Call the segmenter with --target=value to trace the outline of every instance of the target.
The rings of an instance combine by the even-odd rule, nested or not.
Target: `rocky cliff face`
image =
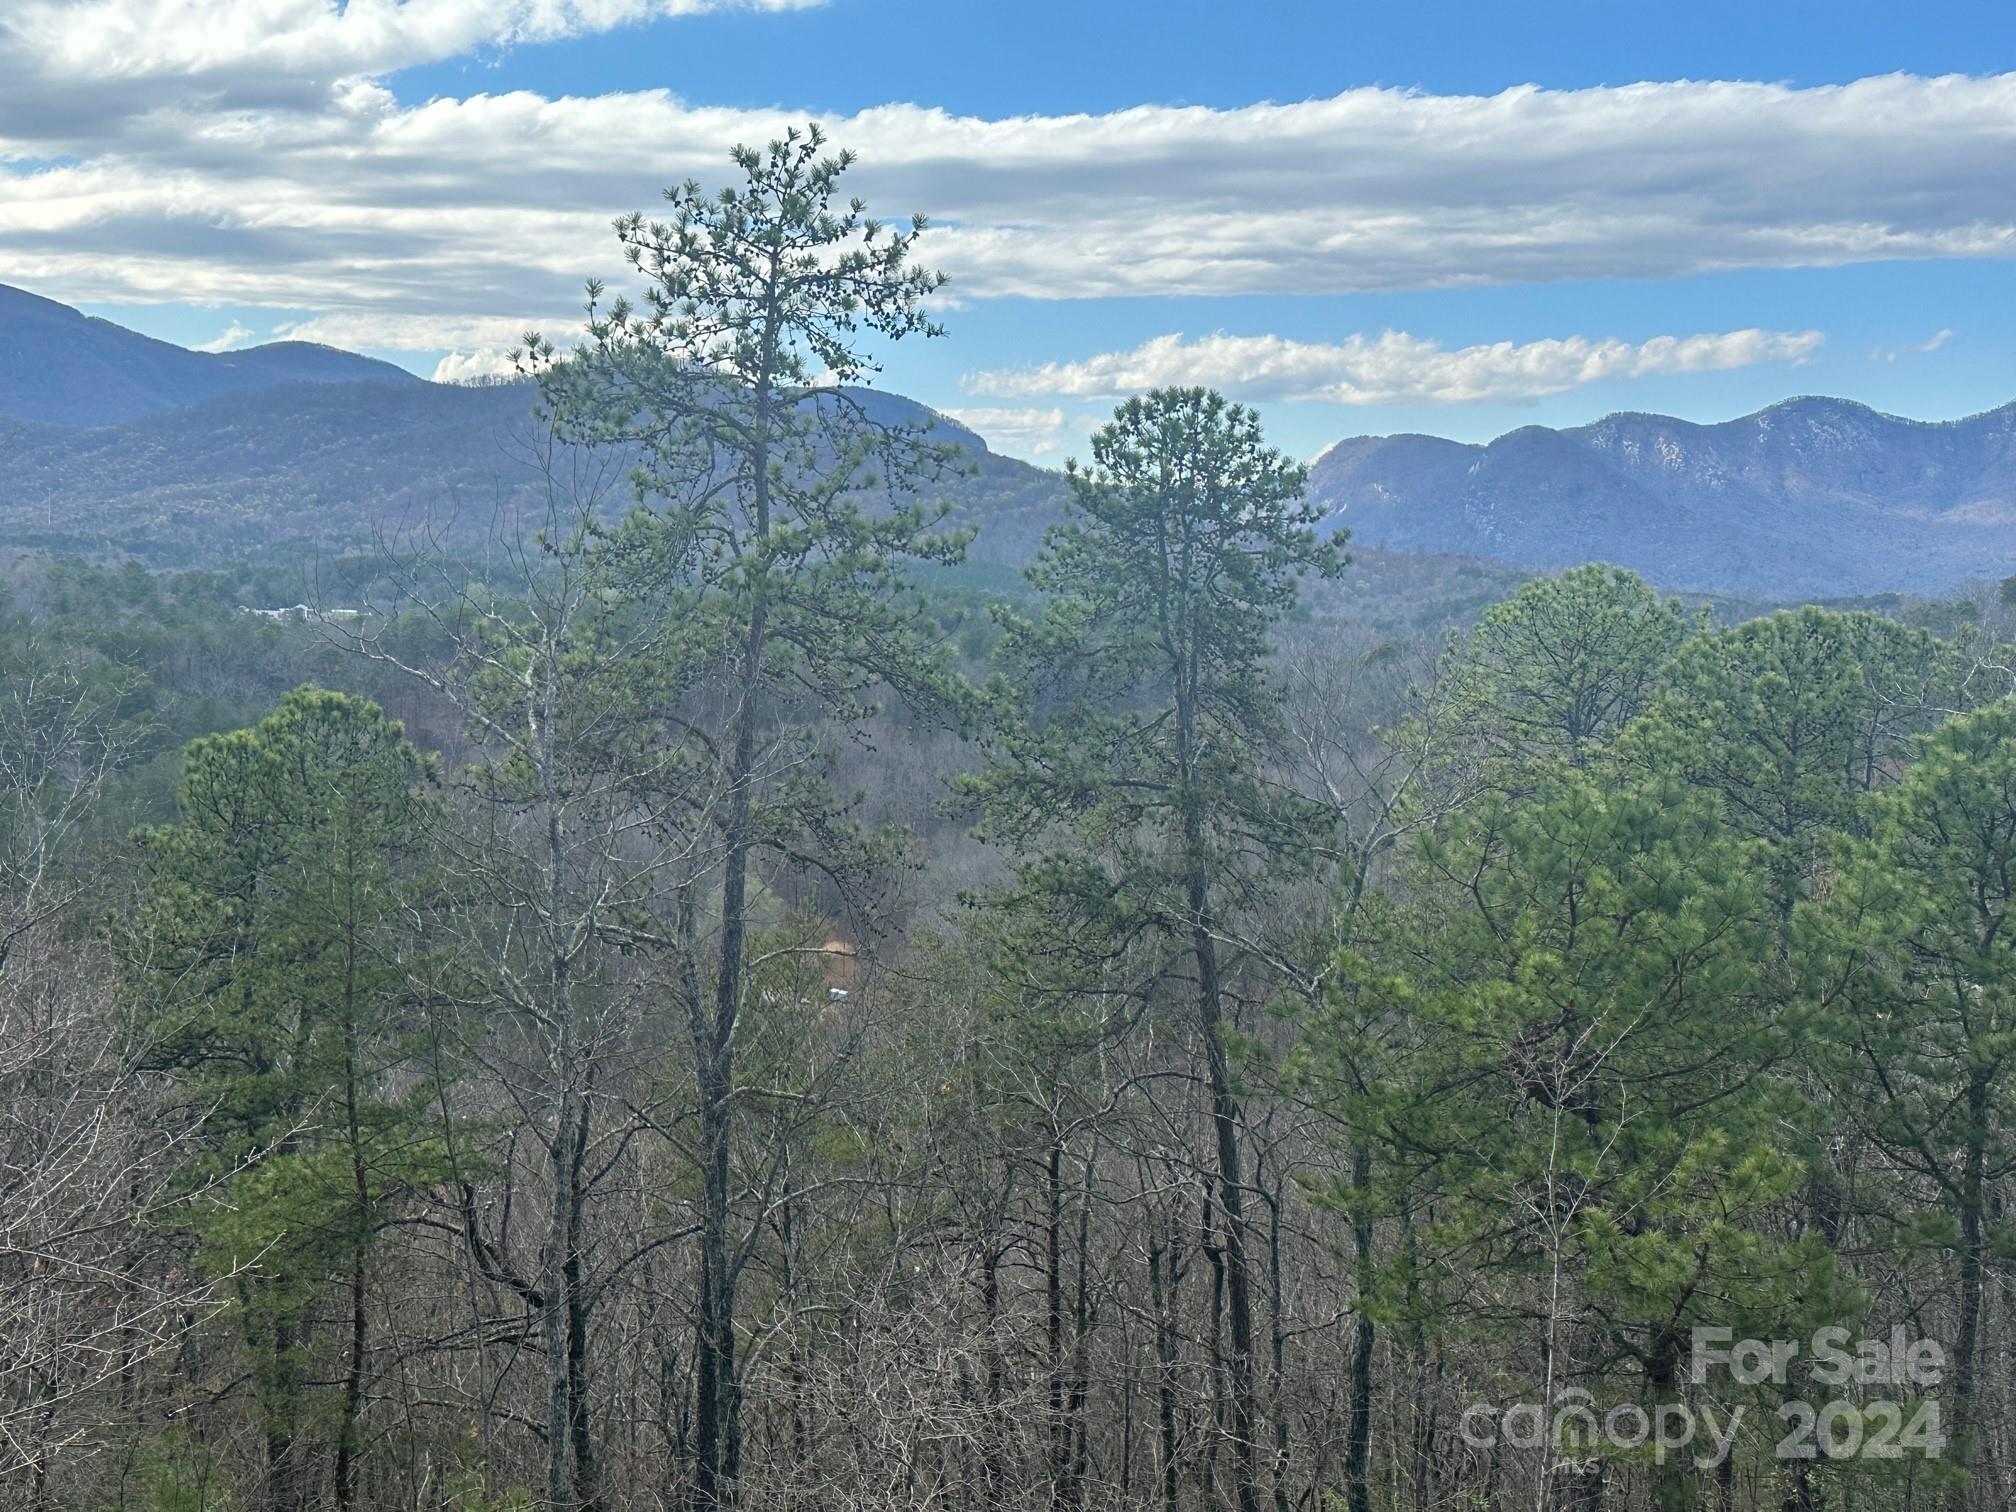
[[[1312,471],[1312,490],[1334,524],[1368,544],[1412,550],[1459,551],[1544,570],[1599,558],[1631,567],[1667,586],[1775,596],[1941,591],[1969,579],[2016,573],[2016,404],[1956,422],[1924,423],[1888,416],[1850,401],[1800,397],[1721,425],[1699,425],[1663,416],[1621,413],[1573,430],[1527,427],[1480,446],[1417,436],[1354,438],[1326,452]]]

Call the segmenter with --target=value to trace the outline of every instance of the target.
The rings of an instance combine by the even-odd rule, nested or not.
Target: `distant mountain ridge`
[[[256,392],[287,384],[371,382],[411,385],[422,381],[395,365],[313,343],[281,342],[221,353],[196,352],[146,336],[20,289],[0,284],[0,414],[43,425],[82,429],[114,425],[236,393]]]
[[[1330,528],[1349,527],[1357,546],[1549,570],[1600,559],[1632,567],[1663,587],[1766,599],[1945,592],[1965,581],[2016,574],[2016,404],[1952,423],[1907,421],[1846,400],[1806,397],[1714,426],[1630,412],[1571,429],[1523,428],[1482,446],[1419,435],[1350,438],[1330,449],[1311,468],[1311,492]],[[354,551],[421,521],[465,544],[488,534],[500,512],[534,507],[540,491],[524,445],[532,395],[526,384],[465,387],[430,383],[387,363],[305,343],[283,343],[218,355],[192,352],[0,284],[0,545],[136,558],[172,567],[275,554]],[[1060,474],[992,453],[980,436],[900,394],[853,390],[889,420],[932,423],[967,452],[972,470],[940,490],[958,523],[980,527],[970,556],[990,568],[1019,568],[1061,513],[1067,490]]]
[[[538,510],[542,484],[532,460],[529,383],[465,386],[434,384],[383,362],[295,342],[218,355],[190,352],[0,285],[0,544],[94,555],[132,555],[154,566],[186,566],[288,553],[354,551],[420,522],[449,544],[469,545],[490,535],[500,515]],[[886,421],[925,425],[966,452],[970,470],[941,490],[958,523],[983,525],[976,560],[1019,565],[1060,510],[1065,487],[1059,475],[993,453],[976,433],[902,395],[858,388],[848,391]]]
[[[2016,573],[2016,403],[1958,421],[1924,422],[1887,415],[1852,401],[1802,396],[1727,422],[1703,425],[1658,415],[1622,413],[1573,429],[1521,428],[1482,446],[1417,435],[1351,438],[1326,451],[1311,468],[1311,491],[1330,528],[1346,527],[1363,543],[1395,549],[1460,552],[1545,571],[1597,558],[1629,566],[1664,586],[1781,597],[1945,591],[1965,581]]]

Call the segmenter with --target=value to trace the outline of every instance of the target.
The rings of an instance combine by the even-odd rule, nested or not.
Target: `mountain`
[[[187,351],[0,285],[0,544],[94,555],[131,555],[153,566],[187,566],[309,552],[326,554],[368,549],[379,536],[422,523],[447,545],[472,546],[491,536],[501,511],[525,520],[543,498],[529,383],[459,386],[429,383],[389,364],[294,342],[217,356]],[[941,490],[958,523],[984,526],[973,555],[977,562],[1007,567],[1024,562],[1060,509],[1065,487],[1059,475],[992,453],[977,434],[903,396],[859,389],[848,392],[882,422],[926,425],[965,452],[969,470]],[[603,466],[613,505],[625,502],[621,466]]]
[[[516,497],[530,483],[530,467],[510,462],[509,439],[530,414],[529,394],[507,388],[457,388],[415,383],[296,384],[230,395],[89,431],[25,425],[0,440],[0,538],[10,544],[86,554],[130,554],[153,566],[201,565],[303,549],[338,552],[366,545],[379,527],[395,530],[428,514],[479,504]]]
[[[1663,586],[1774,597],[1835,596],[1897,591],[1937,594],[1966,580],[2016,573],[2016,404],[1953,422],[1918,422],[1842,400],[1806,396],[1721,424],[1702,425],[1658,415],[1620,414],[1572,429],[1522,428],[1481,446],[1416,435],[1353,438],[1330,448],[1311,469],[1311,490],[1331,526],[1348,526],[1357,542],[1397,549],[1456,552],[1546,571],[1597,558],[1632,567]]]
[[[369,548],[378,535],[422,524],[448,545],[470,546],[491,536],[501,514],[529,520],[543,497],[530,385],[450,386],[418,382],[293,384],[219,398],[114,426],[85,430],[0,423],[0,544],[90,555],[132,555],[152,566],[190,566],[303,552],[336,553]],[[985,525],[978,560],[1020,563],[1061,506],[1064,488],[1058,475],[991,453],[975,434],[900,396],[858,391],[886,421],[935,422],[937,434],[962,446],[971,471],[943,488],[957,523]],[[622,466],[607,461],[600,467],[613,508],[627,503]],[[561,456],[560,471],[568,474],[576,459]]]
[[[372,382],[410,386],[421,381],[394,365],[313,343],[281,342],[225,353],[199,353],[146,336],[14,287],[0,285],[0,415],[45,425],[82,428],[114,425],[227,395],[261,391],[288,384]]]
[[[1627,413],[1569,430],[1527,427],[1480,446],[1417,435],[1344,440],[1314,464],[1310,488],[1332,526],[1348,526],[1369,567],[1358,577],[1396,605],[1411,574],[1466,602],[1487,582],[1600,558],[1633,567],[1661,586],[1762,599],[1943,592],[1966,580],[2016,574],[2016,405],[1963,421],[1919,424],[1841,400],[1800,398],[1719,426]],[[472,547],[491,537],[501,512],[523,519],[540,508],[529,385],[435,385],[387,364],[318,346],[290,342],[227,354],[194,353],[0,285],[0,545],[134,558],[161,567],[364,550],[380,537],[422,523],[449,545]],[[979,528],[970,556],[980,581],[1008,584],[1061,511],[1066,488],[1059,474],[992,453],[979,435],[901,395],[851,390],[883,420],[930,424],[965,451],[970,471],[941,488],[957,523]]]

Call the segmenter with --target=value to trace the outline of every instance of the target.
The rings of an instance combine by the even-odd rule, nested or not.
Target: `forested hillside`
[[[1782,598],[1895,591],[1944,592],[1971,578],[2003,576],[2016,569],[2016,403],[1950,423],[1918,423],[1842,400],[1805,396],[1720,424],[1697,424],[1661,415],[1619,414],[1567,431],[1528,426],[1480,447],[1429,436],[1356,437],[1330,448],[1312,469],[1312,489],[1332,519],[1364,541],[1395,548],[1468,552],[1546,571],[1594,558],[1620,562],[1668,586]]]
[[[619,514],[632,503],[623,479],[629,459],[617,452],[587,460],[578,449],[558,444],[533,414],[536,392],[529,382],[457,387],[407,380],[280,384],[168,408],[123,423],[90,428],[0,422],[0,530],[9,544],[76,554],[132,556],[154,567],[204,567],[243,559],[284,560],[370,550],[379,539],[419,535],[466,550],[534,527],[557,476],[578,487],[582,468],[595,471],[607,510]],[[909,400],[864,389],[853,397],[886,423],[929,427],[964,454],[964,465],[937,479],[937,492],[966,523],[986,526],[979,560],[1020,565],[1057,514],[1064,487],[1057,475],[991,452],[977,435]]]
[[[13,546],[179,568],[343,555],[415,533],[466,550],[537,521],[556,472],[578,487],[583,467],[598,473],[609,510],[628,507],[620,447],[588,459],[537,421],[531,381],[438,384],[356,355],[290,342],[219,355],[184,350],[0,285],[0,539]],[[1628,413],[1562,432],[1529,426],[1481,447],[1423,435],[1349,438],[1327,449],[1310,469],[1322,532],[1343,531],[1406,575],[1445,571],[1451,558],[1486,564],[1501,580],[1600,559],[1630,566],[1664,588],[1768,601],[1909,592],[1939,596],[2016,570],[2016,405],[1942,425],[1908,421],[1841,400],[1802,397],[1716,426]],[[976,533],[966,556],[996,588],[1018,574],[1060,512],[1067,489],[1060,473],[994,452],[974,430],[905,397],[863,386],[850,396],[886,424],[929,425],[967,464],[933,479],[932,494]]]
[[[1602,563],[1534,578],[1469,559],[1352,552],[1253,413],[1203,388],[1159,389],[1122,403],[1049,505],[1025,573],[968,558],[993,522],[943,501],[973,459],[910,408],[864,398],[865,349],[936,335],[912,226],[867,222],[814,133],[744,155],[735,195],[673,190],[664,222],[618,222],[648,296],[598,307],[578,351],[529,350],[553,449],[508,527],[411,533],[317,562],[157,571],[24,553],[5,568],[0,645],[0,1497],[19,1507],[169,1512],[1009,1509],[1727,1509],[1990,1512],[2016,1497],[2016,629],[2009,592],[1826,608],[1681,601]]]

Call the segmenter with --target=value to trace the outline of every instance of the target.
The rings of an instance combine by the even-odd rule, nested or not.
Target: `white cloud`
[[[241,346],[258,333],[234,319],[225,331],[208,341],[196,345],[193,350],[213,354],[225,352]]]
[[[1942,328],[1923,341],[1909,345],[1904,351],[1916,353],[1931,353],[1940,349],[1957,334],[1949,328]],[[1871,360],[1895,364],[1901,354],[1899,349],[1879,345],[1870,351]]]
[[[156,79],[220,90],[255,107],[284,97],[282,82],[311,83],[377,75],[490,47],[551,41],[667,17],[731,9],[784,10],[811,8],[823,0],[351,0],[67,0],[14,0],[0,32],[46,78],[96,82]]]
[[[1056,451],[1062,443],[1066,427],[1065,413],[1061,408],[981,408],[948,409],[942,412],[949,418],[977,433],[991,445],[1029,455],[1045,455]]]
[[[1131,350],[1029,368],[974,373],[964,381],[969,392],[989,396],[1107,398],[1164,386],[1211,386],[1242,398],[1327,402],[1348,405],[1508,402],[1540,397],[1604,380],[1731,369],[1769,362],[1803,362],[1822,344],[1822,333],[1746,330],[1684,337],[1662,336],[1640,343],[1577,336],[1518,344],[1502,342],[1451,350],[1403,332],[1387,331],[1376,337],[1355,335],[1335,344],[1308,343],[1275,336],[1233,336],[1222,333],[1186,342],[1180,333],[1155,338]]]
[[[862,153],[854,183],[884,214],[931,213],[927,258],[952,273],[960,298],[1371,291],[1603,277],[1643,278],[1892,259],[2016,257],[2016,203],[2003,187],[2016,141],[2016,74],[1984,78],[1889,76],[1829,87],[1689,81],[1557,92],[1528,86],[1485,97],[1360,88],[1327,100],[1226,109],[1146,106],[1099,115],[976,118],[900,103],[821,120],[835,141]],[[572,329],[584,275],[625,283],[607,223],[688,174],[718,182],[731,144],[771,138],[797,115],[693,105],[661,90],[558,99],[522,91],[402,106],[369,72],[552,29],[590,29],[707,0],[370,0],[336,11],[332,0],[19,0],[0,24],[0,158],[44,166],[0,174],[0,262],[11,280],[72,301],[176,300],[303,309],[372,334],[370,345],[418,350],[510,345],[524,324]]]
[[[507,353],[491,348],[483,348],[470,353],[450,352],[439,360],[431,376],[435,383],[459,383],[513,376],[515,368]]]
[[[395,310],[368,308],[344,311],[275,327],[278,339],[305,341],[351,350],[362,348],[414,351],[447,351],[501,354],[520,344],[525,331],[524,322],[505,317],[489,317],[447,313],[404,314]]]

